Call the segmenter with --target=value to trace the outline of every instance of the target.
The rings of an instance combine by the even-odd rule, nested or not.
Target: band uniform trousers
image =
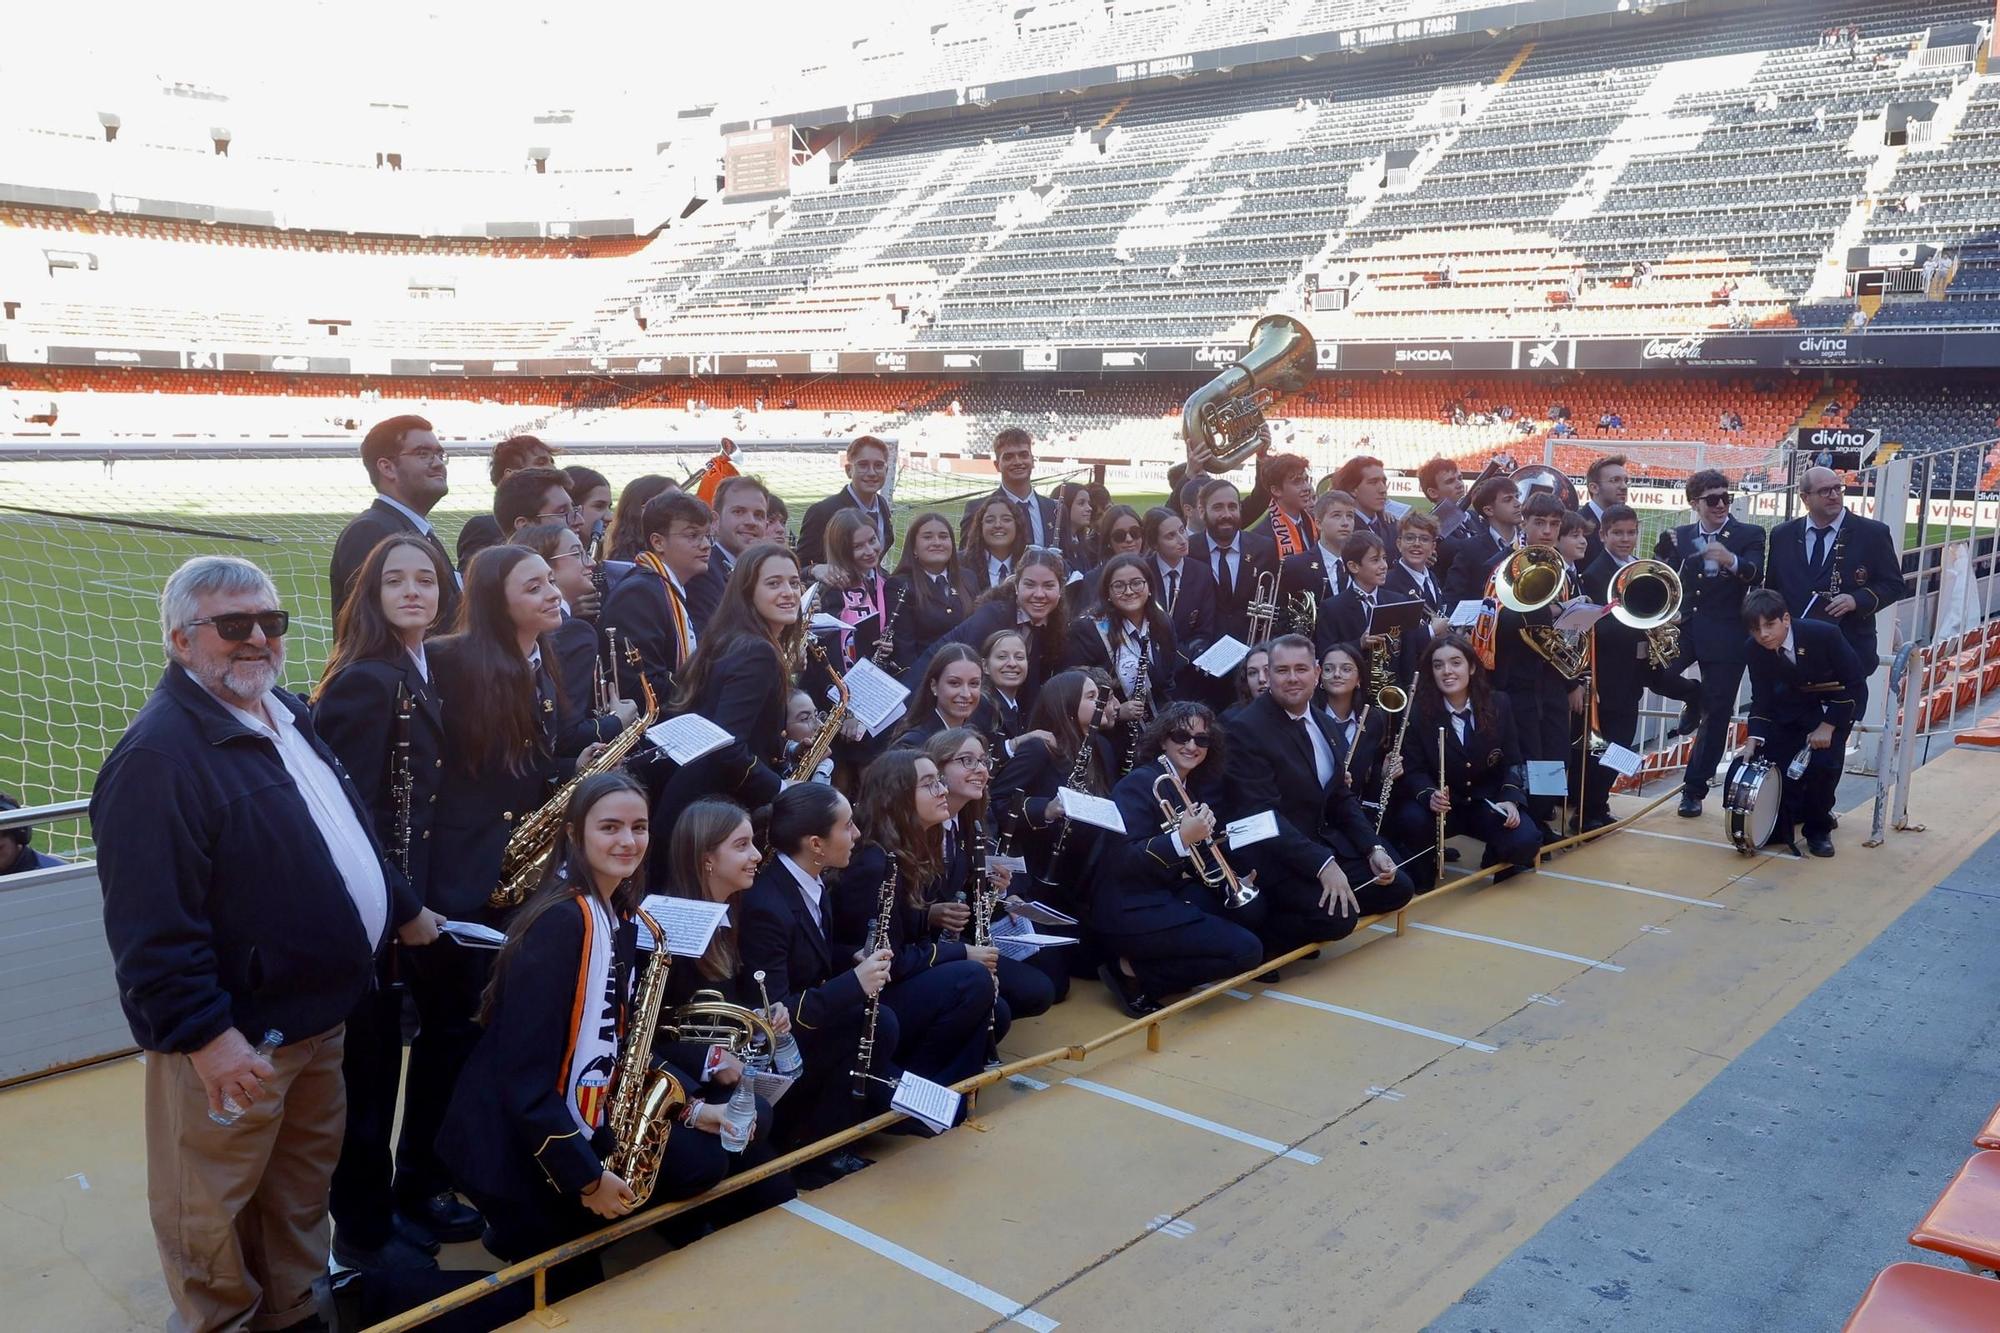
[[[1700,694],[1703,710],[1702,719],[1684,776],[1684,793],[1698,799],[1704,798],[1726,749],[1737,698],[1746,669],[1745,662],[1701,662]]]
[[[1567,772],[1575,767],[1568,761],[1574,752],[1570,744],[1572,715],[1566,685],[1554,673],[1537,670],[1532,686],[1507,689],[1506,694],[1512,706],[1522,757],[1527,760],[1564,762]],[[1560,803],[1559,797],[1530,795],[1526,812],[1546,824]],[[1414,845],[1422,845],[1435,840],[1433,835]]]
[[[963,959],[926,968],[888,986],[883,993],[884,1005],[896,1012],[900,1034],[895,1050],[897,1064],[935,1082],[948,1084],[980,1072],[985,1066],[988,1012],[992,1011],[994,1040],[1004,1037],[1011,1020],[1004,1003],[995,992],[995,979],[981,963]]]
[[[263,1093],[232,1126],[214,1124],[202,1081],[186,1055],[152,1052],[145,1059],[145,1119],[149,1210],[174,1315],[166,1326],[175,1333],[285,1329],[314,1315],[312,1284],[327,1270],[330,1236],[326,1199],[347,1116],[341,1072],[345,1030],[338,1026],[317,1036],[281,1047],[271,1058],[275,1076],[263,1084]]]
[[[402,990],[383,982],[367,990],[346,1022],[342,1074],[348,1106],[345,1139],[332,1177],[330,1212],[344,1244],[366,1249],[375,1249],[391,1239],[395,1199],[392,1188],[394,1124],[399,1085],[403,1077]]]
[[[1777,846],[1793,841],[1799,831],[1810,839],[1830,838],[1834,829],[1833,812],[1851,728],[1851,724],[1837,727],[1828,748],[1811,752],[1806,771],[1801,780],[1784,779],[1780,818],[1770,841]],[[1775,729],[1759,750],[1759,756],[1770,760],[1781,774],[1806,744],[1807,729],[1783,727]]]
[[[462,945],[443,938],[428,947],[402,951],[400,963],[419,1017],[419,1031],[410,1043],[402,1123],[397,1141],[395,1195],[399,1203],[412,1204],[453,1188],[453,1180],[437,1158],[434,1146],[458,1078],[481,1032],[475,1020],[496,952]]]
[[[1485,845],[1481,867],[1501,864],[1532,866],[1541,847],[1540,831],[1527,810],[1521,810],[1518,827],[1506,829],[1503,816],[1478,797],[1455,792],[1446,824],[1446,837],[1469,834]],[[1396,846],[1434,847],[1437,840],[1435,815],[1424,801],[1404,799],[1395,802],[1392,822]],[[1416,892],[1425,893],[1437,885],[1435,852],[1413,859],[1404,869],[1416,886]]]
[[[1174,995],[1251,970],[1263,958],[1260,939],[1244,927],[1209,914],[1199,921],[1139,934],[1104,934],[1105,953],[1129,960],[1143,992],[1152,998]]]
[[[1390,884],[1376,883],[1366,857],[1337,857],[1337,863],[1347,878],[1359,904],[1359,916],[1319,906],[1323,890],[1317,877],[1306,879],[1271,868],[1271,873],[1259,875],[1259,902],[1268,902],[1260,932],[1268,959],[1310,944],[1335,942],[1349,936],[1362,918],[1396,911],[1408,903],[1416,889],[1405,869],[1398,869]]]
[[[866,1028],[865,1005],[814,1029],[795,1021],[794,1032],[804,1064],[792,1088],[774,1110],[773,1141],[781,1151],[788,1151],[825,1138],[887,1108],[889,1089],[869,1082],[865,1099],[852,1097],[853,1071],[859,1068],[859,1044]],[[901,1038],[898,1016],[885,1000],[879,1010],[871,1068],[874,1074],[894,1080],[899,1071],[894,1057]]]

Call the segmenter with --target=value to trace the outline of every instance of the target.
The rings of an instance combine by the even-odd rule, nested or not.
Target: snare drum
[[[1782,772],[1770,761],[1760,758],[1746,759],[1739,755],[1732,760],[1723,783],[1723,804],[1730,840],[1741,854],[1754,855],[1769,842],[1780,819],[1784,780]]]

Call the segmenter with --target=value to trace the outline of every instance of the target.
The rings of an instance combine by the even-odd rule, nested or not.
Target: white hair
[[[170,576],[162,590],[159,601],[163,641],[169,660],[175,660],[173,638],[175,630],[185,630],[199,617],[201,600],[211,595],[263,593],[273,607],[277,605],[278,597],[274,582],[264,570],[250,561],[234,556],[210,555],[188,559]]]

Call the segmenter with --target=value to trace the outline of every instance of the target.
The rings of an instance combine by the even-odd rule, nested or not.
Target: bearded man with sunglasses
[[[1685,489],[1697,520],[1662,531],[1653,556],[1677,569],[1684,601],[1680,621],[1683,662],[1691,657],[1701,670],[1701,722],[1685,773],[1678,815],[1697,818],[1724,751],[1747,660],[1747,641],[1742,628],[1741,609],[1745,593],[1762,582],[1767,535],[1761,526],[1731,515],[1733,497],[1727,477],[1721,471],[1706,468],[1691,475]]]
[[[144,1072],[149,1208],[177,1329],[324,1328],[311,1291],[328,1258],[327,1198],[346,1123],[342,1057],[345,1019],[372,983],[377,953],[391,930],[407,945],[429,944],[441,920],[421,906],[374,838],[368,813],[334,755],[315,735],[306,703],[279,687],[289,620],[265,571],[233,556],[190,559],[170,577],[159,599],[167,671],[98,774],[91,805],[106,928],[125,1016],[138,1046],[149,1053]]]

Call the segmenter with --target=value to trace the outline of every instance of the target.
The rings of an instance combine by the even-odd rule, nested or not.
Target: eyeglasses
[[[1399,535],[1403,542],[1410,545],[1432,545],[1436,544],[1436,538],[1427,533],[1413,532],[1406,532]]]
[[[421,448],[401,451],[398,457],[414,458],[429,463],[442,462],[447,456],[445,449],[438,447],[423,447]]]
[[[1699,498],[1699,504],[1711,507],[1726,507],[1731,501],[1733,497],[1729,492],[1723,492],[1704,495]]]
[[[983,770],[991,768],[991,760],[985,757],[969,754],[953,755],[947,762],[951,764],[956,764],[969,770]]]
[[[537,514],[536,518],[567,521],[571,517],[581,512],[578,506],[571,504],[557,509]]]
[[[1806,495],[1830,498],[1845,496],[1845,485],[1835,484],[1807,490]]]
[[[918,786],[921,791],[933,795],[943,793],[948,790],[948,786],[942,778],[934,775],[919,782]]]
[[[569,551],[557,555],[551,558],[548,563],[552,565],[564,561],[573,559],[581,562],[585,560],[585,554],[580,551]]]
[[[1206,733],[1194,733],[1187,731],[1177,730],[1166,733],[1165,739],[1175,745],[1192,745],[1200,749],[1208,749],[1212,742],[1211,736]]]
[[[1109,591],[1115,596],[1147,593],[1151,587],[1145,579],[1117,581],[1109,585]]]
[[[280,638],[288,632],[290,613],[280,610],[252,613],[230,613],[188,622],[188,628],[203,625],[212,625],[220,638],[229,642],[242,642],[248,640],[253,626],[261,630],[267,639]]]

